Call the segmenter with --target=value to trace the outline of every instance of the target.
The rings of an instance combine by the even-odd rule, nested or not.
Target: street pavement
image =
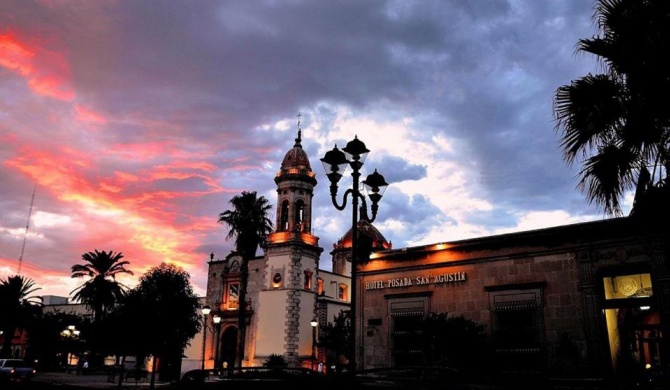
[[[84,375],[71,373],[53,372],[38,372],[32,380],[25,383],[12,384],[11,386],[0,386],[0,390],[18,389],[23,390],[42,390],[46,389],[61,390],[106,389],[122,388],[126,390],[148,390],[150,386],[150,377],[146,380],[135,381],[134,379],[125,380],[119,385],[117,376],[113,382],[106,374],[88,374]],[[600,390],[621,388],[600,382],[586,381],[573,382],[569,381],[552,381],[551,385],[539,386],[524,386],[519,383],[513,384],[493,384],[472,386],[471,389],[486,390],[538,390],[542,389],[561,390]],[[167,382],[155,381],[154,387],[159,390],[168,390],[174,388]]]
[[[133,379],[125,380],[119,385],[117,376],[113,382],[107,375],[101,374],[86,374],[86,375],[67,373],[55,372],[38,372],[32,380],[34,386],[41,389],[40,385],[52,387],[59,386],[60,388],[67,387],[74,387],[94,389],[101,388],[122,388],[127,390],[134,389],[148,389],[150,386],[150,377],[146,380],[141,379],[137,381]],[[154,387],[159,388],[167,385],[167,382],[155,381]]]

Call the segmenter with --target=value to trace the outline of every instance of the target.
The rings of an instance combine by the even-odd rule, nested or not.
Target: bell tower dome
[[[269,244],[277,243],[292,239],[302,240],[305,244],[316,245],[319,239],[311,234],[312,200],[314,191],[317,181],[306,153],[303,149],[301,143],[301,130],[298,121],[298,132],[293,148],[286,153],[274,180],[277,186],[277,202],[275,232],[269,236]]]

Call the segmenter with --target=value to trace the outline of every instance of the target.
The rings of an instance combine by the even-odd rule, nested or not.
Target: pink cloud
[[[28,85],[35,93],[64,101],[73,101],[75,94],[70,81],[71,75],[69,63],[65,59],[61,53],[50,51],[45,48],[32,46],[25,41],[20,40],[11,33],[0,34],[0,65],[15,72],[26,79]]]
[[[170,142],[148,142],[146,143],[137,143],[117,144],[110,147],[107,151],[108,154],[112,154],[119,158],[130,158],[137,162],[146,161],[169,154],[173,148],[173,144]]]
[[[14,71],[23,76],[33,75],[34,71],[32,60],[35,55],[34,51],[19,42],[10,34],[0,35],[0,65],[6,68]]]
[[[103,125],[107,123],[107,119],[103,115],[85,107],[81,105],[77,104],[74,107],[75,115],[78,120],[86,123],[97,124]]]

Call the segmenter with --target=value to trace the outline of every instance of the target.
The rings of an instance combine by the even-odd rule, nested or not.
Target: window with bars
[[[419,329],[423,315],[409,315],[407,316],[392,316],[393,329],[392,336],[392,355],[395,366],[402,366],[413,365],[421,361],[422,349],[421,334]]]
[[[541,374],[546,366],[544,347],[544,327],[542,305],[543,288],[533,285],[525,289],[520,286],[515,286],[507,289],[499,287],[489,291],[489,306],[492,317],[492,332],[495,345],[495,352],[499,368],[503,373],[514,374]]]
[[[425,317],[428,304],[426,298],[408,298],[406,299],[399,299],[389,302],[391,334],[391,356],[394,366],[401,366],[416,365],[422,363],[422,336],[421,327],[423,318]]]
[[[540,331],[539,324],[537,317],[538,313],[537,306],[528,302],[522,302],[518,305],[504,306],[496,307],[494,311],[495,315],[495,322],[494,329],[497,345],[501,348],[535,348],[538,344],[538,335]]]

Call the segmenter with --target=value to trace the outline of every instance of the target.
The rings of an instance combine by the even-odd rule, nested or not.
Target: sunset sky
[[[351,209],[337,211],[331,204],[326,177],[319,159],[336,144],[341,148],[356,135],[371,151],[363,169],[363,178],[377,168],[390,185],[381,203],[375,225],[396,248],[541,228],[606,218],[576,187],[578,167],[563,163],[552,108],[555,89],[600,68],[595,57],[574,54],[578,40],[598,33],[592,19],[592,0],[309,1],[305,0],[171,1],[1,0],[0,15],[0,279],[19,273],[35,281],[41,295],[67,295],[86,280],[70,278],[72,268],[86,251],[100,250],[122,252],[135,276],[119,279],[130,288],[145,271],[165,260],[185,268],[198,295],[204,294],[209,253],[223,259],[234,248],[225,226],[217,223],[219,213],[231,208],[229,200],[243,191],[256,191],[270,201],[274,222],[276,199],[274,177],[286,152],[293,146],[300,112],[303,144],[318,180],[313,203],[313,231],[322,247],[321,268],[330,270],[330,248],[351,224]],[[348,174],[341,184],[344,190],[351,182]]]

